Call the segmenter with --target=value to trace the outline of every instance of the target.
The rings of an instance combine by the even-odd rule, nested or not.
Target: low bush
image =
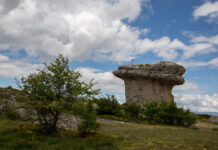
[[[82,116],[82,118],[81,116],[82,121],[78,126],[78,131],[80,136],[85,137],[89,135],[95,134],[97,129],[99,128],[99,124],[96,121],[96,114],[94,110],[93,105],[90,101],[87,105],[87,109],[86,110]]]
[[[95,100],[97,104],[97,106],[96,111],[98,115],[108,115],[121,116],[121,109],[120,105],[117,100],[115,96],[113,95],[111,96],[107,95],[107,97],[104,97],[97,100]]]
[[[4,116],[8,118],[9,119],[13,120],[17,120],[21,119],[21,117],[19,113],[15,110],[11,108],[9,109],[8,110],[4,112]]]
[[[196,122],[196,115],[195,115],[188,110],[185,110],[176,106],[176,103],[172,102],[168,102],[162,101],[160,103],[154,102],[149,102],[144,105],[143,113],[144,117],[144,120],[148,121],[149,123],[160,124],[174,125],[183,126],[190,126]]]
[[[124,115],[123,117],[129,120],[133,120],[136,121],[140,119],[141,106],[135,103],[125,103],[122,105],[122,109],[124,110]]]
[[[211,115],[205,114],[197,114],[197,118],[200,120],[206,120],[210,119]]]
[[[218,128],[212,128],[212,131],[214,131],[218,132]]]

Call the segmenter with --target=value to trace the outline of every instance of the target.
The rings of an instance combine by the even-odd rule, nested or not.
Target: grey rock
[[[145,64],[131,65],[127,65],[119,66],[117,70],[113,72],[114,75],[124,80],[125,85],[125,89],[126,101],[129,102],[135,102],[140,104],[144,104],[148,101],[159,101],[163,100],[168,101],[173,101],[173,96],[171,92],[173,87],[176,85],[180,85],[184,83],[185,79],[181,76],[186,72],[186,69],[182,66],[172,62],[164,61],[163,61],[153,64]]]

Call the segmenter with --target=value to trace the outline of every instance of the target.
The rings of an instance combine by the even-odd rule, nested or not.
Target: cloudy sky
[[[118,65],[130,64],[132,59],[134,59],[134,64],[153,63],[163,60],[171,61],[182,64],[188,69],[184,76],[186,83],[182,86],[175,87],[173,91],[175,98],[177,104],[196,112],[218,112],[218,1],[212,0],[123,0],[0,0],[0,86],[15,85],[14,78],[19,78],[35,71],[35,69],[41,67],[42,62],[50,62],[59,54],[66,56],[71,60],[70,67],[81,72],[83,80],[87,81],[94,78],[97,83],[96,88],[100,88],[103,93],[115,94],[121,102],[125,101],[123,81],[113,76],[111,72],[117,69]]]

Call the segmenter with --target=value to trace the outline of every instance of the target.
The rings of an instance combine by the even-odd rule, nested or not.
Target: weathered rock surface
[[[113,74],[118,77],[124,80],[125,84],[125,89],[126,101],[129,102],[135,102],[139,104],[144,104],[148,101],[159,101],[163,100],[168,101],[173,101],[173,96],[171,92],[174,85],[180,85],[184,83],[184,79],[182,76],[186,71],[184,67],[175,63],[166,61],[162,61],[154,64],[151,64],[128,65],[119,66],[117,71],[114,71]]]

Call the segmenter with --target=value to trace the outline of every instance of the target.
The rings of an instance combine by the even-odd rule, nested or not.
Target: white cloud
[[[96,82],[95,88],[100,89],[104,92],[111,92],[120,94],[124,94],[124,82],[120,79],[116,77],[112,74],[113,73],[109,71],[105,72],[102,72],[99,70],[91,68],[77,68],[76,71],[79,71],[81,73],[82,77],[81,79],[86,82],[88,82],[92,79],[94,79],[94,82]]]
[[[30,73],[34,73],[36,70],[37,69],[42,67],[42,64],[32,64],[30,63],[26,60],[10,60],[7,56],[1,55],[0,56],[0,77],[12,77],[10,78],[16,77],[20,77],[29,75]]]
[[[218,52],[217,46],[218,44],[218,35],[216,35],[208,37],[201,35],[197,35],[193,32],[187,31],[183,31],[183,34],[189,38],[190,38],[191,45],[185,45],[183,49],[183,55],[181,60],[186,60],[191,58],[192,57],[198,56],[204,54],[209,54]]]
[[[100,89],[103,95],[107,94],[111,94],[115,95],[119,102],[121,103],[125,102],[125,88],[123,80],[120,79],[114,76],[111,71],[103,72],[99,70],[92,68],[77,68],[76,71],[79,71],[81,74],[82,75],[81,80],[87,83],[93,79],[94,79],[95,84],[96,83],[94,87],[96,89]]]
[[[193,12],[193,15],[196,20],[200,18],[201,17],[207,17],[209,22],[211,22],[218,19],[218,1],[213,2],[207,1],[205,3],[200,6],[196,7]]]
[[[84,60],[92,55],[101,56],[99,55],[107,56],[109,55],[111,60],[115,56],[116,50],[119,53],[120,48],[127,51],[127,55],[125,60],[129,60],[132,54],[131,49],[136,47],[132,43],[138,39],[139,34],[139,30],[130,27],[120,21],[123,19],[127,19],[131,21],[135,20],[140,13],[142,3],[146,3],[148,0],[135,0],[131,1],[121,0],[117,1],[99,0],[92,0],[88,1],[82,0],[73,0],[75,1],[67,0],[62,1],[56,0],[52,1],[48,0],[22,0],[6,13],[0,12],[1,21],[0,24],[0,49],[7,49],[14,50],[25,49],[29,55],[38,56],[45,60],[49,57],[55,57],[59,52],[75,60]],[[0,5],[2,10],[6,10],[5,0]],[[117,56],[114,61],[122,61],[125,59]],[[122,43],[130,43],[130,44],[125,45]]]
[[[190,81],[184,81],[186,82],[182,85],[178,85],[173,88],[173,93],[189,93],[187,94],[194,93],[200,93],[201,92],[198,85],[197,84],[197,83]]]
[[[217,49],[213,44],[209,43],[194,43],[194,44],[187,46],[185,46],[184,51],[184,53],[182,59],[188,59],[197,55],[208,54],[212,53],[213,52],[217,52]]]
[[[218,67],[218,57],[214,58],[206,62],[207,61],[185,61],[177,62],[180,64],[184,65],[186,67],[199,67],[203,66],[214,67]]]
[[[195,94],[174,94],[174,98],[176,103],[181,106],[182,106],[186,109],[190,109],[193,112],[218,112],[218,94],[214,94],[210,96],[211,95]]]
[[[9,58],[6,56],[0,54],[0,62],[5,61],[9,61]]]
[[[21,49],[25,49],[29,56],[40,56],[43,61],[56,57],[60,53],[72,59],[82,61],[88,58],[107,60],[118,62],[130,61],[132,59],[149,51],[166,60],[173,60],[179,56],[179,50],[183,51],[186,59],[194,56],[197,54],[202,54],[214,52],[216,50],[211,43],[194,43],[190,45],[186,45],[178,39],[170,39],[167,35],[154,40],[147,38],[141,39],[140,34],[147,34],[150,30],[146,28],[142,30],[123,23],[122,20],[125,19],[132,21],[136,19],[140,15],[142,4],[149,5],[150,0],[92,0],[88,1],[82,0],[65,0],[61,1],[57,0],[16,0],[15,4],[5,0],[1,0],[0,7],[0,15],[1,19],[0,26],[0,50],[3,49],[14,51]],[[11,7],[6,7],[6,5]]]
[[[208,43],[216,45],[218,45],[218,35],[213,36],[209,37],[207,37],[200,35],[202,36],[193,36],[191,40],[191,42],[195,43],[198,42],[204,43]]]

